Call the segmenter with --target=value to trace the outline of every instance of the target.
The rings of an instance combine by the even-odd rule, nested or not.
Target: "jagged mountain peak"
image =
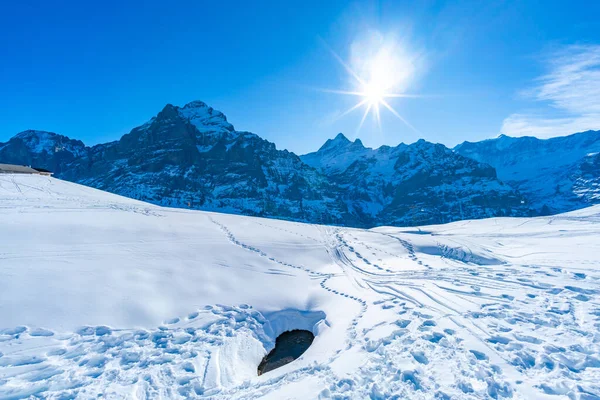
[[[408,151],[413,150],[417,150],[423,152],[450,152],[452,151],[443,144],[431,142],[424,139],[419,139],[419,140],[409,145],[405,145],[401,143],[397,148],[401,149],[402,148]]]
[[[365,148],[361,140],[357,138],[353,141],[349,140],[343,133],[338,133],[333,139],[329,139],[318,149],[317,153],[321,152],[344,151],[348,149],[365,149]]]
[[[182,107],[183,109],[198,108],[212,108],[204,102],[200,100],[195,100],[186,104]]]
[[[199,100],[195,100],[186,104],[182,107],[174,107],[180,111],[186,111],[186,114],[194,114],[198,115],[200,114],[204,114],[212,116],[218,116],[226,121],[227,119],[225,115],[220,111],[215,109],[204,102]]]
[[[392,157],[397,157],[400,153],[415,154],[424,159],[431,159],[437,156],[452,154],[452,151],[442,144],[434,143],[421,139],[409,145],[402,143],[394,147],[384,146],[374,149],[365,147],[360,139],[357,139],[353,142],[340,133],[333,139],[329,139],[318,151],[301,156],[302,160],[309,165],[328,173],[340,173],[359,162],[376,163],[380,160],[386,160],[384,163]],[[387,170],[387,174],[391,173],[392,165],[380,169],[380,171]]]
[[[51,137],[58,136],[58,134],[51,132],[40,130],[29,129],[18,133],[13,137],[23,139],[33,137],[42,137],[40,136]]]
[[[216,110],[202,101],[197,100],[186,104],[182,107],[176,107],[177,110],[180,116],[188,120],[202,132],[206,126],[210,126],[214,127],[217,126],[221,129],[231,132],[235,130],[232,124],[229,123],[226,116],[220,111]]]
[[[429,148],[433,147],[435,144],[426,140],[421,138],[415,142],[407,146],[407,148],[414,148],[418,149]]]
[[[19,139],[25,142],[35,142],[54,141],[61,140],[80,142],[79,140],[72,139],[66,136],[62,135],[52,132],[40,130],[29,129],[21,132],[15,135],[12,139]]]
[[[354,140],[353,145],[357,147],[363,147],[364,149],[364,146],[361,140],[357,138],[357,139]]]
[[[27,149],[33,153],[40,153],[42,152],[53,153],[66,150],[75,154],[79,154],[85,150],[85,146],[83,142],[53,132],[29,129],[16,134],[13,138],[9,139],[12,141],[16,140],[22,143]]]
[[[318,151],[320,152],[329,150],[337,148],[344,147],[351,143],[351,141],[342,133],[338,133],[335,137],[334,139],[328,139],[321,147]]]
[[[317,151],[301,156],[302,161],[314,168],[326,170],[330,172],[340,172],[344,170],[358,159],[366,157],[372,150],[365,147],[360,139],[356,139],[352,143],[344,134],[340,133],[333,139],[328,139],[322,147]]]
[[[149,126],[153,123],[157,122],[161,123],[165,121],[170,121],[177,119],[188,121],[197,128],[200,132],[213,131],[234,132],[235,130],[232,124],[229,123],[226,116],[220,111],[213,108],[202,101],[197,100],[188,103],[181,107],[169,103],[154,117],[142,126]]]
[[[167,103],[159,113],[144,124],[135,128],[119,140],[121,150],[127,148],[133,151],[137,147],[156,146],[168,142],[170,146],[177,146],[196,145],[199,151],[208,151],[221,139],[231,140],[239,135],[223,113],[209,106],[201,101],[192,101],[182,107]]]

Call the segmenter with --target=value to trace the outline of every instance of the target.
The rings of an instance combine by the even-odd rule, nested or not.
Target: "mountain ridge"
[[[525,194],[531,202],[533,208],[543,214],[563,212],[573,210],[597,203],[600,192],[595,183],[600,175],[600,168],[595,167],[594,154],[600,152],[600,131],[591,130],[570,135],[545,139],[541,139],[530,136],[524,137],[512,137],[504,135],[478,142],[463,142],[455,147],[454,151],[465,156],[491,165],[497,170],[499,178]]]
[[[341,133],[326,142],[315,152],[299,156],[290,151],[277,149],[276,145],[251,132],[237,131],[224,114],[201,101],[193,101],[182,107],[168,104],[152,118],[115,141],[88,146],[62,135],[37,131],[17,134],[6,143],[0,143],[0,162],[28,164],[52,170],[57,177],[137,199],[161,205],[286,219],[306,222],[365,227],[381,225],[404,225],[429,224],[496,216],[525,216],[537,212],[530,209],[527,199],[518,190],[499,179],[495,167],[440,144],[431,143],[421,139],[414,143],[368,148],[358,139],[351,141]],[[589,167],[582,175],[589,174]]]

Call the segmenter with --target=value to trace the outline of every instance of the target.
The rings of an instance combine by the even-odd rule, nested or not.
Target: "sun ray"
[[[335,120],[339,119],[365,104],[366,103],[368,102],[368,99],[364,99],[358,103],[335,118]]]
[[[368,105],[357,129],[357,133],[361,129],[364,122],[372,106],[372,105],[370,102],[369,105]]]
[[[420,134],[420,132],[405,119],[392,108],[385,100],[381,100],[381,104],[383,105],[406,125],[414,131]]]
[[[365,96],[365,94],[364,92],[356,91],[349,91],[330,89],[318,89],[319,91],[329,93],[343,94],[359,96]]]
[[[345,68],[348,73],[358,81],[361,85],[365,85],[365,82],[340,56],[329,46],[325,40],[321,38],[321,40],[325,46],[339,63]]]
[[[421,95],[410,94],[396,93],[386,93],[382,95],[382,97],[387,98],[422,98],[429,97],[431,96]]]
[[[406,83],[412,72],[413,66],[410,59],[404,60],[399,57],[402,53],[398,55],[394,54],[395,50],[385,47],[375,51],[373,58],[364,59],[362,63],[357,64],[357,72],[346,62],[321,38],[324,45],[327,49],[357,83],[353,90],[318,89],[323,92],[362,97],[361,101],[335,118],[337,120],[366,104],[365,111],[360,121],[357,132],[362,128],[367,116],[371,112],[380,132],[382,131],[381,110],[382,105],[409,128],[420,134],[418,130],[396,111],[385,99],[391,98],[412,98],[435,97],[431,96],[397,92],[393,92],[394,88],[398,90],[402,83]]]

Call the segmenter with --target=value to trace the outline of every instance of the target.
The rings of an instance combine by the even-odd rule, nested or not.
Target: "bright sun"
[[[364,85],[364,97],[368,100],[369,104],[373,106],[377,105],[381,103],[385,96],[385,92],[380,85],[373,82]]]
[[[415,63],[409,53],[399,44],[394,42],[385,44],[368,42],[353,48],[353,56],[350,63],[353,67],[349,65],[330,49],[335,58],[340,62],[355,82],[356,87],[355,91],[333,90],[326,91],[337,93],[356,96],[362,100],[337,117],[340,118],[356,109],[364,106],[365,110],[358,128],[360,130],[368,114],[372,112],[377,123],[381,129],[380,106],[384,107],[412,130],[419,132],[388,103],[389,98],[421,97],[404,93],[401,89],[406,87],[415,72]]]

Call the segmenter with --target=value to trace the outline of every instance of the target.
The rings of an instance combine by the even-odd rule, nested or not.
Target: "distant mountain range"
[[[491,165],[496,169],[499,178],[521,192],[527,198],[531,208],[542,214],[553,214],[572,210],[600,203],[600,131],[588,131],[567,136],[543,140],[533,137],[525,137],[515,138],[502,135],[497,138],[473,143],[465,142],[455,147],[455,152],[478,161]]]
[[[409,145],[385,146],[375,149],[365,148],[359,140],[351,142],[342,133],[329,140],[316,152],[302,156],[283,150],[253,133],[235,130],[222,113],[198,100],[181,107],[168,105],[153,118],[116,141],[89,147],[82,142],[54,133],[31,130],[19,133],[5,143],[0,143],[0,163],[26,164],[54,171],[56,177],[156,204],[320,223],[365,227],[381,225],[418,225],[497,216],[520,216],[567,211],[600,202],[600,132],[589,132],[548,140],[503,137],[475,143],[466,142],[452,149],[422,140]]]
[[[494,168],[456,153],[440,144],[435,144],[422,140],[409,145],[401,144],[395,147],[383,146],[377,149],[365,148],[359,139],[351,143],[343,134],[338,134],[335,139],[327,141],[318,151],[299,157],[306,163],[327,177],[342,193],[342,200],[348,209],[367,225],[410,225],[428,223],[439,223],[468,218],[480,218],[492,216],[523,215],[530,213],[527,206],[522,204],[523,198],[517,191],[497,179]]]

